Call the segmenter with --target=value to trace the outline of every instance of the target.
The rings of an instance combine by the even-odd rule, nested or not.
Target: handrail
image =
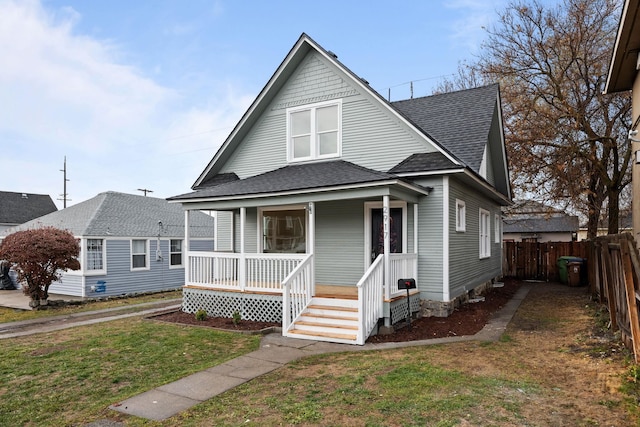
[[[313,254],[309,254],[282,282],[283,300],[283,315],[282,326],[283,334],[286,336],[291,326],[310,302],[314,293],[314,284],[312,283],[313,271]]]
[[[384,255],[380,254],[369,267],[357,284],[358,294],[358,316],[359,326],[356,341],[358,345],[363,345],[366,339],[369,335],[382,315],[383,311],[383,290],[384,286],[383,261]]]

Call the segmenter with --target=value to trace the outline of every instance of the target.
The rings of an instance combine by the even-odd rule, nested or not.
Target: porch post
[[[184,245],[184,249],[186,257],[185,274],[184,281],[185,279],[185,285],[190,283],[190,271],[191,267],[190,250],[189,239],[190,241],[190,236],[189,232],[190,228],[189,224],[190,220],[190,211],[188,208],[185,212],[185,216]]]
[[[311,297],[315,295],[315,261],[314,257],[315,249],[315,206],[314,202],[309,202],[308,205],[308,238],[308,253],[312,255],[311,264],[311,278],[310,289],[308,290],[311,294],[307,296]]]
[[[390,297],[390,282],[391,278],[390,263],[390,205],[389,195],[385,195],[383,198],[383,212],[384,246],[384,256],[383,260],[384,264],[384,277],[385,297],[388,301]]]
[[[246,214],[246,208],[242,207],[240,210],[240,253],[238,279],[240,282],[240,287],[241,291],[245,291],[246,285],[246,268],[245,245],[245,236]]]
[[[414,203],[413,216],[414,216],[413,220],[414,228],[414,253],[416,257],[415,270],[413,274],[417,284],[418,282],[418,260],[417,262],[419,244],[418,246],[418,203]]]

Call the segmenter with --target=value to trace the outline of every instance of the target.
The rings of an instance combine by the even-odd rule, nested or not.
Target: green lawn
[[[179,326],[136,318],[68,329],[49,334],[41,334],[1,341],[2,349],[0,360],[0,425],[15,426],[50,426],[71,425],[110,416],[116,412],[106,409],[111,404],[255,350],[259,345],[259,337],[218,332],[204,328]]]

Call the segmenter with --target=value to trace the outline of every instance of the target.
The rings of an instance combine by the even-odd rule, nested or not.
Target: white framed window
[[[182,266],[182,261],[183,257],[182,252],[183,241],[179,239],[170,239],[170,267]]]
[[[499,214],[495,214],[494,219],[494,243],[500,243],[501,241],[501,217]]]
[[[84,259],[84,270],[88,273],[104,273],[106,269],[105,266],[105,257],[106,253],[105,248],[105,241],[102,239],[86,239],[86,247]]]
[[[464,201],[456,199],[456,232],[466,232],[466,206]]]
[[[262,237],[261,248],[263,253],[306,253],[306,230],[307,232],[306,212],[305,207],[291,206],[284,208],[267,208],[261,209],[259,215],[261,219]]]
[[[479,258],[486,258],[490,257],[491,253],[490,251],[491,247],[490,242],[490,213],[484,209],[480,208],[479,213]]]
[[[148,240],[138,239],[132,239],[131,242],[131,270],[140,270],[149,269],[149,244]]]
[[[287,157],[289,162],[301,161],[337,157],[341,156],[341,118],[342,102],[338,100],[329,102],[320,103],[287,109]]]

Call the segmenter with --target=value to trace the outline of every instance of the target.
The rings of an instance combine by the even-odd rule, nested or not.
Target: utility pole
[[[68,194],[67,193],[67,183],[69,180],[66,175],[67,171],[66,162],[66,156],[64,156],[64,167],[59,171],[63,172],[63,194],[61,194],[62,198],[63,199],[57,199],[63,201],[63,208],[67,208],[67,200],[71,200],[67,198]]]
[[[145,197],[147,196],[147,193],[151,193],[154,191],[152,190],[141,188],[140,188],[136,190],[143,192]]]

